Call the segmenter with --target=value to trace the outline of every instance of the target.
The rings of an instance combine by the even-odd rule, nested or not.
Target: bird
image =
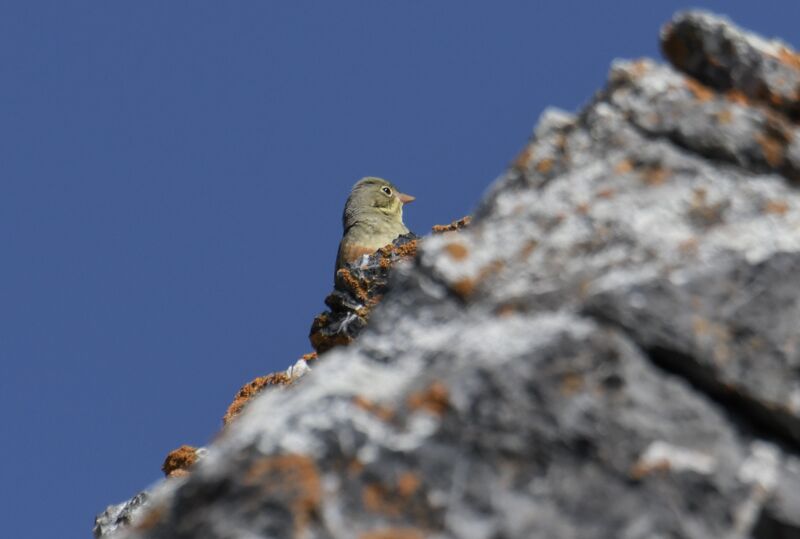
[[[339,246],[336,262],[335,273],[346,264],[354,262],[364,255],[368,255],[391,243],[399,236],[410,232],[403,222],[403,206],[415,200],[415,197],[401,192],[389,181],[376,177],[364,177],[354,184],[345,205],[342,219],[343,227],[343,236]]]

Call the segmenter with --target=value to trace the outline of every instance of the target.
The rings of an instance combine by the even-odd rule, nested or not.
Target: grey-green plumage
[[[371,254],[380,248],[389,244],[399,236],[410,232],[403,222],[403,205],[414,200],[412,196],[401,193],[391,182],[377,177],[365,177],[357,182],[353,187],[345,205],[343,216],[343,237],[340,244],[336,262],[336,271],[346,263],[353,262],[365,254]]]

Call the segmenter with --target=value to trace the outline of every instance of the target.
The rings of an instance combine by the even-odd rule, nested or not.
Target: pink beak
[[[402,193],[398,193],[398,197],[400,201],[404,204],[406,204],[414,201],[416,197],[406,194]]]

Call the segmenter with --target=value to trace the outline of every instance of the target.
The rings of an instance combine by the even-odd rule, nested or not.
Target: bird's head
[[[353,187],[346,203],[344,219],[347,227],[348,217],[357,219],[366,215],[383,215],[402,221],[402,213],[403,205],[412,202],[415,197],[402,193],[389,181],[376,177],[365,177],[358,181]]]

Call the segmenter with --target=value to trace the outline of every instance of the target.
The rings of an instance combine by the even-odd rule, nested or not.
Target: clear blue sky
[[[683,2],[487,2],[457,1],[418,2],[118,1],[113,2],[8,0],[0,5],[0,407],[5,413],[0,446],[2,537],[49,538],[89,537],[93,514],[130,496],[160,477],[159,465],[168,451],[184,443],[204,445],[220,427],[220,418],[238,388],[253,377],[285,368],[310,348],[306,334],[330,287],[343,203],[351,184],[363,175],[382,175],[418,199],[406,212],[406,224],[419,233],[468,213],[488,184],[521,149],[542,110],[549,105],[575,110],[601,87],[614,57],[658,56],[657,30]],[[800,2],[698,2],[765,34],[795,40]]]

